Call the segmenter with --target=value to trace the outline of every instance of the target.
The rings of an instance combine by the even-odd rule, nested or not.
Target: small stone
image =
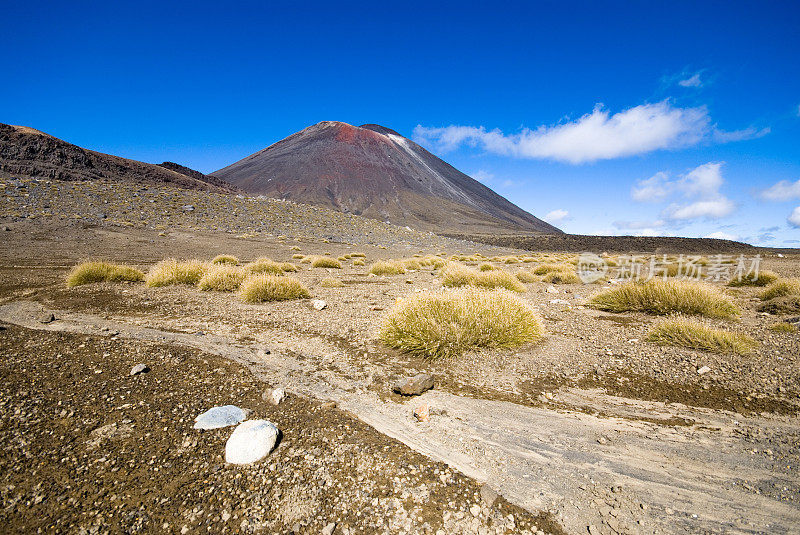
[[[190,205],[184,205],[182,208],[183,211],[188,212],[192,212],[196,209],[195,208],[194,206],[189,204]]]
[[[551,285],[546,288],[546,293],[555,294],[560,292],[558,290],[555,286]]]
[[[264,393],[263,398],[272,404],[277,406],[285,399],[286,395],[285,391],[282,387],[278,387]]]
[[[150,370],[145,364],[141,363],[132,367],[131,372],[130,370],[130,375],[133,376],[148,372]]]
[[[214,407],[196,417],[194,427],[196,429],[215,429],[235,425],[241,422],[246,418],[247,414],[242,408],[232,405]]]
[[[612,486],[611,489],[612,493],[618,493],[622,492],[622,487],[620,486]]]
[[[474,517],[478,517],[479,516],[481,512],[481,508],[477,505],[472,505],[474,506],[471,506],[469,511]]]
[[[700,375],[706,374],[707,373],[711,371],[711,368],[707,366],[702,366],[701,368],[697,369],[697,373]]]
[[[225,452],[225,461],[232,464],[248,464],[258,461],[270,453],[276,444],[278,436],[278,429],[273,423],[266,420],[249,420],[238,425],[226,443]]]
[[[600,531],[598,529],[595,525],[588,525],[587,528],[589,534],[592,535],[600,535]]]
[[[337,403],[334,401],[328,401],[321,404],[322,409],[323,408],[332,409],[337,407]]]
[[[181,534],[184,535],[190,531],[189,527],[185,525],[181,527]]]
[[[672,515],[674,512],[674,510],[668,507],[666,508],[665,509],[665,513],[669,515]]]
[[[8,232],[11,231],[11,228],[7,226],[4,226],[3,228],[3,232],[4,231]]]
[[[332,522],[331,522],[324,527],[321,532],[322,535],[331,535],[333,534],[336,527],[336,523]]]
[[[601,435],[601,436],[596,439],[598,440],[596,440],[598,444],[605,445],[609,443],[611,441],[605,436]]]
[[[39,316],[39,322],[43,324],[47,324],[52,322],[56,320],[55,315],[49,312],[46,312]]]
[[[221,515],[221,519],[223,522],[227,522],[231,517],[231,515],[228,511],[224,511]]]
[[[492,507],[498,498],[498,493],[488,485],[484,484],[481,488],[480,492],[482,501],[488,507]]]
[[[408,284],[413,284],[413,280],[409,279],[406,279],[405,283]]]
[[[311,302],[311,306],[316,310],[322,310],[326,308],[327,304],[324,300],[320,299],[313,299]]]
[[[423,404],[414,409],[413,416],[420,422],[427,422],[429,419],[429,407],[427,403],[423,403]]]
[[[431,375],[422,373],[414,376],[401,379],[394,385],[393,390],[396,393],[409,396],[414,395],[419,395],[434,387],[434,380]]]

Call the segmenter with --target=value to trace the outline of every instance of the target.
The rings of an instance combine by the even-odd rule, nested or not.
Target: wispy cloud
[[[701,72],[697,72],[688,78],[679,80],[678,85],[685,87],[701,87],[703,84],[700,78]]]
[[[683,148],[705,141],[725,142],[756,137],[767,132],[748,129],[734,132],[725,132],[714,126],[705,107],[687,108],[673,107],[668,100],[652,104],[644,104],[613,114],[598,104],[592,112],[572,121],[554,125],[543,125],[533,129],[523,128],[518,134],[505,134],[499,129],[488,130],[484,127],[451,125],[446,127],[425,127],[419,124],[414,130],[414,140],[437,151],[448,152],[463,146],[479,148],[492,153],[521,158],[548,159],[576,164],[643,154],[658,150]]]
[[[470,176],[476,180],[484,184],[488,184],[494,181],[495,176],[491,173],[482,169],[472,172]]]
[[[569,211],[561,209],[557,209],[550,212],[543,217],[544,220],[550,223],[554,223],[562,221],[569,217]]]
[[[736,205],[719,191],[724,182],[721,170],[723,162],[708,162],[672,180],[667,173],[661,172],[649,178],[638,181],[631,189],[631,197],[638,202],[661,202],[679,194],[683,200],[673,202],[661,213],[664,219],[674,221],[704,218],[715,219],[727,216],[735,210]]]
[[[787,221],[791,226],[796,228],[800,228],[800,206],[797,206],[788,217]]]
[[[704,238],[720,239],[727,240],[738,240],[740,239],[738,235],[728,233],[721,231],[717,231],[704,236]]]
[[[775,201],[787,201],[796,198],[800,198],[800,179],[793,183],[786,180],[782,180],[761,192],[760,197],[766,200]]]

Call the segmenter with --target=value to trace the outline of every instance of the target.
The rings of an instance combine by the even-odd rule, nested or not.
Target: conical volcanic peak
[[[515,233],[557,233],[561,231],[535,217],[393,130],[376,124],[366,124],[359,127],[336,121],[323,121],[308,127],[266,148],[212,174],[250,193],[326,206],[337,210],[436,232]]]

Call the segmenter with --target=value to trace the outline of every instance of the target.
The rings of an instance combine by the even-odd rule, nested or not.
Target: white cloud
[[[663,172],[660,172],[647,179],[638,181],[633,187],[631,191],[631,196],[635,201],[644,202],[656,202],[663,201],[672,194],[673,189],[667,174]]]
[[[632,187],[631,196],[634,200],[641,202],[657,202],[666,200],[676,194],[681,194],[686,201],[674,202],[664,210],[662,217],[672,221],[704,218],[720,218],[728,215],[735,210],[735,204],[721,193],[720,189],[724,183],[721,170],[723,162],[709,162],[693,169],[675,179],[671,179],[667,173],[661,172],[647,179],[640,180]]]
[[[731,234],[722,231],[718,231],[707,235],[703,238],[721,239],[726,240],[732,240],[734,241],[739,240],[739,236]]]
[[[557,209],[550,212],[543,217],[544,220],[550,223],[553,223],[561,221],[565,219],[569,216],[569,211],[561,209]]]
[[[673,205],[667,208],[665,212],[665,216],[674,220],[683,220],[704,218],[719,218],[727,216],[734,211],[735,207],[734,203],[725,197],[713,200],[699,201],[684,205]]]
[[[701,87],[702,83],[700,79],[700,72],[698,72],[693,75],[687,79],[685,79],[678,81],[678,85],[685,87]]]
[[[787,201],[794,198],[800,198],[800,179],[793,183],[783,179],[772,186],[761,192],[760,196],[764,199],[774,201]]]
[[[523,158],[552,159],[575,164],[647,153],[655,150],[677,148],[697,144],[710,131],[710,119],[705,108],[674,108],[666,101],[654,104],[644,104],[612,115],[598,104],[593,111],[572,122],[549,126],[541,126],[534,130],[525,128],[518,134],[505,135],[498,129],[487,131],[484,127],[462,126],[450,126],[442,128],[429,128],[418,125],[414,131],[414,140],[422,144],[431,145],[441,151],[448,151],[463,145],[482,148],[490,152]]]
[[[797,228],[800,228],[800,206],[797,206],[788,217],[787,220],[790,225]]]
[[[573,121],[549,126],[543,125],[535,129],[524,128],[517,134],[505,134],[498,129],[488,130],[483,127],[453,125],[445,127],[424,127],[418,124],[413,133],[414,141],[441,152],[451,151],[461,146],[478,147],[488,152],[520,158],[549,159],[576,164],[643,154],[662,149],[675,149],[695,145],[704,141],[726,142],[752,138],[767,134],[769,129],[758,131],[752,128],[738,131],[726,132],[715,128],[705,107],[687,108],[673,107],[666,100],[653,104],[642,104],[612,115],[599,104],[591,112]]]

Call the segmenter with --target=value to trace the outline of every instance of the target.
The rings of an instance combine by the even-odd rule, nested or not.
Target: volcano
[[[492,234],[561,234],[560,230],[535,217],[485,186],[391,129],[376,124],[367,124],[357,127],[342,122],[324,121],[308,127],[266,148],[211,174],[249,193],[328,207],[337,210],[428,231]]]

